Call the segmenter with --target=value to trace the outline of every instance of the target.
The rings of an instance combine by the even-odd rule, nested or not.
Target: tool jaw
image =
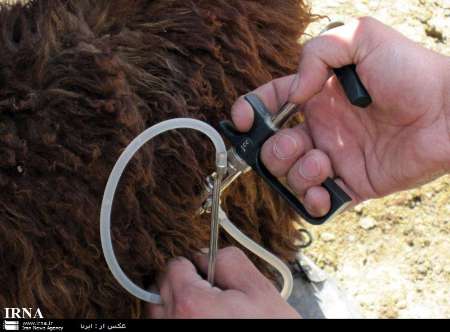
[[[227,153],[227,167],[224,167],[222,177],[223,177],[220,190],[221,193],[228,188],[230,184],[242,174],[246,173],[251,169],[237,154],[233,148],[230,148]],[[213,174],[209,175],[206,179],[205,188],[207,195],[207,197],[199,211],[199,214],[207,213],[211,213],[212,203],[212,197],[214,178],[216,175],[217,170]]]

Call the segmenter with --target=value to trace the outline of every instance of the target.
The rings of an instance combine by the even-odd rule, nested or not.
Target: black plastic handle
[[[340,68],[334,69],[334,72],[341,84],[347,97],[351,104],[360,107],[364,108],[368,106],[372,103],[372,100],[366,89],[360,79],[356,71],[356,65],[352,64]]]
[[[347,97],[351,104],[360,107],[364,108],[368,106],[372,103],[372,100],[366,89],[362,83],[356,71],[356,65],[352,64],[340,68],[334,69],[334,72],[341,84]],[[325,32],[338,27],[344,25],[344,23],[339,21],[334,21],[327,25],[321,34]]]
[[[308,222],[314,225],[320,225],[338,213],[352,200],[332,179],[328,178],[322,185],[330,194],[331,202],[331,209],[324,217],[314,217],[310,215],[301,202],[285,187],[280,183],[278,179],[269,172],[260,160],[260,153],[262,146],[267,139],[276,133],[277,129],[273,125],[271,119],[272,115],[268,111],[262,101],[255,94],[250,94],[244,97],[254,111],[254,122],[250,131],[245,133],[241,133],[235,130],[233,124],[229,121],[222,121],[220,125],[222,132],[230,141],[235,148],[237,154],[251,167],[275,190],[290,204],[300,216]]]

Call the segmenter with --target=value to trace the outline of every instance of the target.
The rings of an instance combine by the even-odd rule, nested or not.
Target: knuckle
[[[359,17],[357,20],[361,28],[368,29],[369,29],[377,22],[373,17],[367,16],[361,16],[363,17]]]
[[[274,156],[273,149],[273,143],[271,142],[266,142],[263,146],[261,150],[261,160],[262,162],[265,166],[273,175],[278,176],[278,163],[276,157]]]
[[[313,149],[309,151],[309,154],[314,155],[316,157],[322,157],[324,154],[324,152],[318,149]]]
[[[322,151],[317,149],[313,149],[312,151],[311,149],[309,156],[315,159],[319,165],[320,166],[324,166],[324,164],[328,163],[328,156]]]
[[[243,95],[239,97],[238,97],[236,101],[234,103],[231,108],[231,112],[232,116],[236,116],[240,111],[241,105],[243,105],[245,101],[244,97],[246,97]]]
[[[235,104],[238,104],[245,101],[245,95],[241,95],[236,99]]]
[[[326,35],[327,34],[323,34],[313,38],[306,43],[305,44],[303,50],[303,56],[306,57],[310,57],[310,59],[319,57],[320,59],[319,55],[324,52],[325,49],[329,47],[330,41],[330,36]]]
[[[175,269],[175,270],[181,268],[190,262],[185,258],[183,257],[178,257],[176,258],[171,259],[167,265],[168,272],[169,271],[171,271]]]
[[[238,98],[235,102],[232,108],[232,110],[236,111],[243,106],[248,105],[247,101],[245,100],[245,96],[247,95],[242,95],[238,97]]]
[[[190,288],[185,288],[173,294],[174,303],[173,304],[173,310],[176,318],[190,318],[194,317],[195,313],[196,305],[196,298]]]
[[[306,189],[304,185],[304,180],[302,180],[299,173],[297,169],[299,167],[293,167],[288,173],[287,177],[287,181],[288,185],[295,193],[296,194],[301,197],[304,193]]]
[[[275,135],[271,137],[270,143],[270,147],[272,148],[271,154],[277,159],[282,161],[285,160],[291,160],[299,155],[299,154],[303,149],[303,145],[299,136],[294,130],[290,129],[285,129],[287,130],[282,130]]]
[[[321,150],[316,149],[312,149],[308,154],[308,158],[309,157],[313,158],[316,162],[320,172],[317,177],[320,177],[324,175],[324,173],[327,173],[329,168],[330,164],[329,158],[327,154]]]
[[[270,280],[263,276],[258,284],[258,289],[260,290],[261,294],[272,294],[276,296],[278,295],[278,291],[276,289],[274,285]]]
[[[275,143],[276,137],[279,134],[277,133],[269,138],[263,145],[261,151],[261,157],[263,158],[271,158],[273,153],[273,147]],[[270,164],[269,164],[265,166],[270,166]],[[265,161],[264,159],[262,160]]]
[[[218,258],[218,259],[225,260],[241,261],[248,260],[248,259],[244,252],[240,249],[236,247],[232,246],[225,248],[219,253]]]
[[[287,175],[287,183],[298,196],[303,197],[305,193],[311,186],[318,185],[325,180],[326,177],[330,175],[331,171],[331,167],[327,155],[319,150],[310,150],[291,167]]]
[[[261,150],[261,160],[266,167],[274,176],[278,177],[283,175],[286,171],[286,164],[289,164],[290,160],[289,158],[285,159],[281,158],[277,155],[278,148],[275,146],[277,138],[273,135],[263,146]]]
[[[177,258],[171,259],[167,265],[167,269],[166,274],[167,276],[170,280],[177,276],[180,272],[181,271],[188,269],[192,264],[190,261],[183,257],[179,257]]]
[[[306,42],[303,47],[302,54],[303,52],[303,57],[314,53],[316,48],[317,43],[319,42],[320,36],[317,37],[312,39]]]

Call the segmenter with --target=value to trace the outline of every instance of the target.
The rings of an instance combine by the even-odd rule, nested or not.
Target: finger
[[[182,257],[171,260],[168,264],[166,272],[158,280],[158,284],[160,289],[160,293],[163,303],[168,300],[170,301],[173,294],[189,287],[194,287],[197,289],[211,290],[210,284],[199,275],[194,265],[188,260],[185,258]]]
[[[147,305],[146,303],[146,313],[147,317],[154,319],[162,319],[167,318],[166,311],[163,305],[152,304],[148,303]]]
[[[319,186],[328,177],[332,177],[333,174],[330,159],[325,153],[320,150],[315,149],[311,150],[298,160],[290,170],[289,170],[287,178],[288,184],[300,198],[304,198],[307,190],[313,187]]]
[[[220,290],[211,287],[211,285],[198,274],[196,268],[190,261],[185,258],[176,258],[169,262],[166,271],[158,280],[162,305],[149,305],[149,314],[156,318],[183,317],[188,317],[193,311],[205,309],[194,302],[196,298],[202,298],[202,306],[208,307],[214,300],[214,298]]]
[[[316,186],[308,189],[306,192],[304,199],[304,206],[312,216],[317,217],[321,217],[327,214],[331,207],[331,200],[330,196],[328,192],[324,187],[320,186]]]
[[[263,146],[261,150],[261,159],[267,168],[274,176],[279,177],[285,176],[289,170],[299,158],[313,147],[312,141],[308,134],[299,126],[294,128],[284,129],[280,130],[277,134],[269,138]]]
[[[267,278],[265,278],[244,253],[236,247],[228,247],[218,251],[216,263],[215,282],[222,290],[236,290],[248,294],[256,293],[260,292],[262,288],[274,288],[274,287]],[[206,272],[208,268],[208,260],[206,255],[198,255],[195,259],[196,263],[201,270]]]
[[[331,68],[339,68],[351,64],[358,64],[370,51],[370,47],[369,43],[377,43],[378,42],[369,38],[368,33],[372,34],[372,26],[376,25],[378,31],[380,23],[373,19],[369,18],[362,18],[351,22],[345,25],[330,30],[306,43],[302,51],[301,61],[300,59],[298,74],[291,88],[289,99],[290,101],[298,104],[302,104],[321,91],[325,83],[331,75]],[[359,76],[365,84],[364,77]],[[368,43],[367,39],[371,39]]]
[[[293,82],[295,75],[285,76],[271,81],[263,85],[252,92],[259,97],[271,113],[276,113],[287,100],[289,91]],[[250,130],[253,123],[254,115],[251,106],[245,101],[244,96],[241,96],[232,107],[231,112],[231,116],[236,129],[243,132]]]
[[[146,303],[145,309],[147,317],[155,319],[162,319],[167,317],[165,307],[161,304]],[[159,291],[157,286],[156,285],[152,285],[149,290],[154,293],[156,293]]]

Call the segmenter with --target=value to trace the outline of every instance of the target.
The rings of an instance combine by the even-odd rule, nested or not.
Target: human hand
[[[263,147],[261,158],[268,169],[277,177],[286,177],[289,185],[313,216],[324,216],[330,208],[330,198],[328,192],[320,185],[328,176],[338,178],[337,182],[352,198],[354,203],[410,188],[442,175],[450,171],[450,59],[421,47],[394,30],[371,18],[363,18],[346,25],[333,29],[312,40],[305,45],[300,62],[298,74],[274,80],[254,91],[272,112],[276,112],[286,100],[301,105],[305,116],[305,123],[294,128],[284,129],[267,141]],[[353,63],[357,65],[357,72],[374,102],[366,109],[355,108],[348,101],[337,79],[331,76],[331,68],[338,68]],[[232,108],[232,117],[237,130],[248,131],[253,123],[253,111],[241,97]]]
[[[242,251],[234,247],[229,247],[218,251],[216,265],[216,287],[212,287],[207,281],[200,276],[192,263],[183,257],[170,261],[166,272],[159,281],[159,288],[163,305],[148,304],[148,313],[151,318],[300,318],[296,311],[285,302],[271,282],[262,275]],[[207,272],[208,260],[207,255],[198,255],[195,260],[196,264],[203,273]]]

